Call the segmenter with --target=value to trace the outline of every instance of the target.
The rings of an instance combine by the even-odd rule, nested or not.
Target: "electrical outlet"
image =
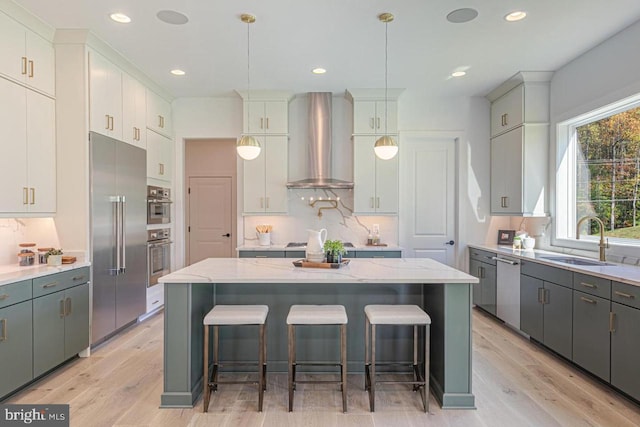
[[[375,234],[379,234],[379,224],[373,224],[372,228],[372,232]]]

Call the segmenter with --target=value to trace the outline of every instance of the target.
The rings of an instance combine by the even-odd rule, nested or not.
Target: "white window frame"
[[[576,239],[575,228],[577,222],[575,201],[576,191],[576,160],[577,138],[576,128],[585,124],[605,118],[633,108],[640,107],[640,93],[573,118],[558,123],[556,127],[556,148],[555,201],[554,211],[555,225],[551,240],[552,246],[598,252],[599,235],[582,236],[580,240]],[[640,239],[635,244],[626,239],[609,238],[609,247],[606,253],[622,257],[640,257]]]

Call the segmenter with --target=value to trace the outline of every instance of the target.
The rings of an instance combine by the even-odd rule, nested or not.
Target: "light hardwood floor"
[[[369,413],[367,395],[362,389],[363,377],[357,374],[349,375],[348,414],[342,414],[339,390],[326,385],[300,385],[295,398],[294,412],[287,413],[286,374],[269,374],[263,413],[257,413],[257,392],[253,385],[222,385],[219,391],[213,394],[209,413],[203,414],[201,398],[194,409],[158,409],[162,387],[163,315],[159,314],[126,331],[95,350],[90,358],[75,360],[11,398],[7,403],[70,403],[72,426],[229,426],[297,427],[366,426],[546,426],[640,426],[640,407],[617,394],[613,391],[480,311],[473,310],[473,390],[476,397],[477,410],[442,410],[432,396],[430,414],[423,413],[418,395],[401,385],[384,385],[377,394],[376,413]]]

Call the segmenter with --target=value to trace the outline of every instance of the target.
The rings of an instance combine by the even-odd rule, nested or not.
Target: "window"
[[[613,244],[623,246],[640,246],[640,97],[636,97],[562,123],[558,126],[558,155],[556,181],[556,231],[554,244],[580,248],[588,247],[576,240],[576,225],[579,219],[588,216],[595,216],[603,222],[605,236]],[[599,239],[599,224],[597,220],[583,221],[580,230],[580,239],[588,242]]]

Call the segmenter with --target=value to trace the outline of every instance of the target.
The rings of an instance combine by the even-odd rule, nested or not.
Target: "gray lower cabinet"
[[[526,261],[522,261],[521,266],[521,278],[520,282],[521,290],[521,330],[551,349],[568,359],[572,359],[572,306],[573,302],[572,277],[571,272]],[[554,279],[557,283],[549,281]]]
[[[30,300],[24,302],[8,306],[0,310],[0,398],[32,380],[33,376],[32,353],[32,304]]]
[[[544,340],[542,293],[544,289],[543,281],[539,279],[525,275],[521,275],[520,280],[520,329],[534,339],[540,342]]]
[[[288,258],[302,259],[305,258],[306,254],[304,250],[299,251],[295,250],[297,251],[285,251],[285,257]]]
[[[268,251],[254,250],[246,251],[242,250],[244,251],[239,251],[239,257],[242,258],[285,258],[285,251]]]
[[[347,254],[347,257],[358,258],[401,258],[401,251],[395,251],[391,250],[387,251],[377,251],[379,250],[372,251],[362,250],[358,250]]]
[[[497,273],[496,266],[485,262],[479,261],[478,259],[470,258],[470,268],[469,273],[479,279],[479,283],[474,287],[473,294],[473,301],[475,305],[496,316],[496,305],[497,297],[496,293]]]
[[[610,381],[611,343],[609,320],[610,316],[611,302],[607,299],[574,290],[573,295],[573,361],[580,366],[595,375],[606,381]]]
[[[85,284],[48,294],[33,300],[33,376],[37,377],[53,368],[80,351],[89,346],[89,295],[88,284]]]
[[[635,308],[614,302],[611,302],[611,310],[613,314],[613,331],[611,335],[611,384],[635,399],[640,401],[640,370],[638,367],[638,354],[640,354],[640,314],[640,310]]]

